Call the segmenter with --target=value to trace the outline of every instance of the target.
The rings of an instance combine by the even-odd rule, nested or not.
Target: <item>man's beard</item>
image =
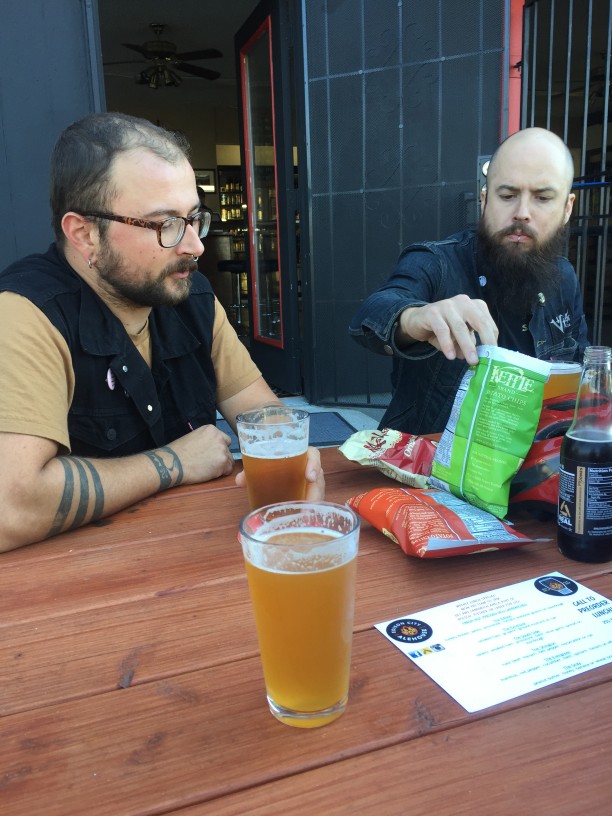
[[[121,305],[150,307],[173,306],[187,299],[191,290],[193,272],[198,268],[194,260],[183,260],[163,269],[156,279],[139,282],[131,282],[126,272],[127,268],[120,255],[109,247],[105,241],[95,266],[99,276],[102,287],[111,298]],[[183,279],[174,279],[171,288],[165,285],[166,278],[178,272],[190,272],[189,276]]]
[[[487,264],[489,296],[486,298],[490,305],[494,304],[498,309],[524,316],[531,313],[540,293],[546,293],[559,279],[558,259],[565,253],[569,231],[569,224],[561,224],[554,234],[544,242],[539,242],[528,225],[521,225],[522,232],[534,240],[534,247],[528,250],[522,250],[505,244],[503,240],[506,236],[515,232],[517,227],[509,227],[492,234],[488,230],[483,216],[478,224],[478,241],[483,261]]]

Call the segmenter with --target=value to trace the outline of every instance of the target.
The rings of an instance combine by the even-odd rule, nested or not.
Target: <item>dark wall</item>
[[[305,308],[311,314],[304,327],[315,326],[312,337],[305,336],[305,390],[311,401],[385,404],[389,387],[390,360],[364,351],[348,335],[347,326],[360,301],[388,277],[402,248],[412,241],[444,237],[474,222],[478,156],[490,154],[499,142],[504,3],[475,0],[321,0],[304,4],[307,63],[306,92],[306,154],[311,194],[308,243],[304,256]]]
[[[48,198],[48,166],[51,149],[60,131],[72,121],[100,106],[99,95],[94,88],[95,61],[91,54],[96,54],[95,35],[96,4],[85,0],[22,0],[14,3],[4,3],[2,10],[2,47],[0,51],[0,269],[17,258],[34,251],[44,250],[52,239]],[[90,52],[89,40],[95,41]]]

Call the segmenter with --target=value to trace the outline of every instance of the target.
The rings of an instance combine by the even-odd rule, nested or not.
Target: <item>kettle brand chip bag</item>
[[[544,384],[549,376],[551,364],[520,353],[493,346],[478,346],[479,363],[467,370],[459,387],[447,425],[438,445],[432,465],[432,475],[429,480],[429,487],[444,489],[501,518],[507,514],[511,479],[519,469],[532,444],[542,408]]]

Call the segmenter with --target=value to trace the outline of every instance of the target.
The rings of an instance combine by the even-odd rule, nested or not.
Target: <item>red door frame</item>
[[[274,71],[272,53],[272,23],[270,13],[240,50],[241,91],[242,95],[244,146],[246,163],[247,213],[249,232],[251,290],[253,301],[252,307],[254,340],[284,349],[283,311],[280,307],[280,338],[276,339],[260,334],[260,283],[262,274],[258,267],[257,233],[255,227],[256,198],[254,184],[255,147],[252,143],[252,133],[251,110],[249,92],[249,79],[247,61],[249,48],[266,33],[268,37],[268,53],[271,89],[272,129],[272,145],[274,160],[274,189],[276,194],[278,190],[274,92]],[[279,246],[278,209],[275,216],[277,239],[277,259],[279,287],[279,300],[282,305],[282,286],[281,265]]]
[[[510,135],[520,129],[521,113],[521,71],[523,24],[523,10],[526,0],[510,0],[509,60],[508,95],[508,112],[507,135]]]

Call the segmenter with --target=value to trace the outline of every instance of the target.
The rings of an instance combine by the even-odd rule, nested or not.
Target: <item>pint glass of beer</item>
[[[242,520],[239,531],[257,630],[269,707],[272,714],[283,723],[304,728],[319,727],[331,722],[344,712],[348,698],[359,527],[359,517],[348,507],[325,502],[285,502],[254,510]]]
[[[309,415],[306,411],[281,405],[272,405],[246,412],[237,417],[237,431],[251,509],[282,501],[305,499],[306,479],[305,475],[309,434]]]
[[[580,380],[582,368],[580,364],[572,362],[552,361],[551,365],[551,369],[548,381],[544,385],[544,390],[543,399],[547,399],[569,394],[576,398]]]

